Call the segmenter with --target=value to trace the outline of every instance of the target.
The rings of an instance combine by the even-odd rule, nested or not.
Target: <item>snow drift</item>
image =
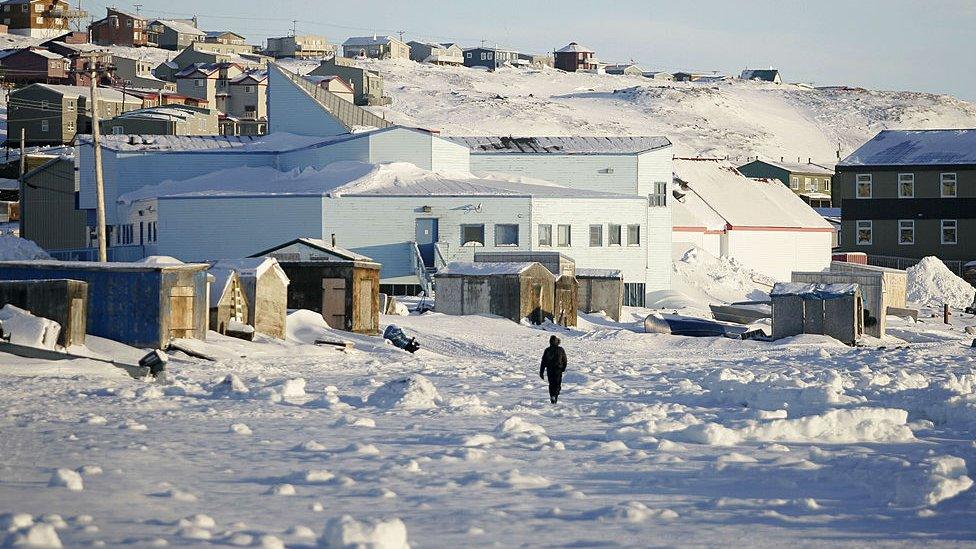
[[[960,309],[970,306],[973,302],[976,291],[970,284],[950,271],[946,265],[936,257],[930,256],[923,259],[916,265],[907,269],[907,300],[920,305],[934,307],[941,307],[944,303],[954,308]]]
[[[408,377],[392,380],[384,384],[368,397],[367,402],[370,406],[382,408],[417,409],[425,409],[436,408],[442,399],[434,385],[425,377],[417,373]]]

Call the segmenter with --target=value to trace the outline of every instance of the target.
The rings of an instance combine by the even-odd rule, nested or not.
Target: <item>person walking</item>
[[[562,376],[566,369],[567,365],[567,359],[565,351],[560,345],[560,339],[554,335],[550,337],[550,345],[544,352],[542,357],[539,375],[541,379],[545,380],[545,376],[548,376],[549,390],[550,402],[556,405],[561,388]]]

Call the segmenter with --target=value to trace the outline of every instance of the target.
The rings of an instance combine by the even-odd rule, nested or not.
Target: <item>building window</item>
[[[640,307],[645,307],[645,283],[624,283],[623,306]]]
[[[40,16],[36,17],[36,24],[41,25],[43,25],[44,21],[44,18]]]
[[[805,189],[808,191],[812,191],[814,188],[812,179],[809,177],[805,177],[804,181],[805,185]]]
[[[205,80],[201,79],[195,79],[195,86],[198,87],[204,87],[205,85]]]
[[[856,187],[855,198],[860,199],[868,199],[872,198],[872,174],[858,174],[856,177]]]
[[[633,246],[640,246],[640,225],[635,224],[633,225],[628,225],[627,231],[628,239],[628,245]]]
[[[44,132],[48,132],[49,130],[49,121],[47,120],[41,120],[41,131]]]
[[[486,60],[487,58],[487,54],[483,52],[481,54],[481,60]]]
[[[538,245],[541,246],[552,247],[552,224],[540,224],[538,227]]]
[[[254,88],[252,87],[254,86],[245,86],[244,90],[246,94],[247,93],[252,93]]]
[[[957,224],[957,220],[941,220],[941,243],[944,245],[953,245],[957,244],[958,239]]]
[[[914,178],[914,174],[910,173],[902,173],[898,175],[898,198],[914,198],[914,189],[915,185]]]
[[[915,224],[914,220],[898,220],[898,243],[901,245],[915,245]]]
[[[873,222],[870,220],[860,220],[856,222],[856,241],[857,245],[871,245],[873,242]]]
[[[495,224],[495,246],[518,246],[519,242],[518,243],[519,226],[516,224]]]
[[[571,240],[571,225],[558,225],[557,230],[557,243],[559,247],[569,247],[572,245]]]
[[[830,192],[831,188],[831,178],[827,177],[829,178],[824,178],[823,183],[824,181],[824,188],[825,192]]]
[[[35,4],[35,12],[40,13],[42,13],[44,8],[43,4],[37,3],[39,4]]]
[[[654,207],[667,207],[667,184],[664,182],[654,182],[654,194],[651,195],[649,199],[649,206]]]
[[[957,178],[956,173],[942,173],[940,178],[941,180],[941,186],[940,196],[944,198],[953,198],[957,196]]]
[[[472,53],[470,52],[466,52],[466,58],[470,59],[471,57],[472,59]]]
[[[613,224],[608,224],[608,245],[613,246],[620,246],[622,243],[622,229],[621,225]]]
[[[599,247],[603,246],[603,225],[590,225],[589,230],[589,243],[590,247]]]
[[[483,224],[465,224],[461,226],[461,236],[462,246],[484,246],[485,240],[485,230]]]

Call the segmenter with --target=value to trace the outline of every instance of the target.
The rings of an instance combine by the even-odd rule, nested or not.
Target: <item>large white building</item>
[[[755,270],[781,281],[790,281],[792,271],[821,271],[830,267],[833,227],[798,196],[778,180],[751,179],[744,176],[731,164],[722,160],[698,159],[674,159],[675,190],[680,196],[673,205],[673,237],[675,244],[695,245],[717,257],[730,257]]]
[[[394,126],[346,101],[338,111],[332,99],[274,65],[269,67],[268,107],[272,134],[253,137],[106,136],[102,145],[107,212],[117,259],[158,253],[189,260],[242,257],[299,237],[328,238],[335,234],[342,246],[383,263],[382,283],[425,288],[432,272],[448,261],[471,259],[475,250],[556,250],[573,257],[579,267],[621,270],[627,285],[628,304],[641,305],[646,294],[671,287],[671,145],[666,138],[446,138],[423,130]],[[80,186],[79,203],[94,223],[95,197],[91,143],[83,140],[79,155]],[[360,127],[365,120],[381,126],[378,130]]]

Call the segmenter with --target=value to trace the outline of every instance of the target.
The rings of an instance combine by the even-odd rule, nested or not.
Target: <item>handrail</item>
[[[287,70],[273,63],[275,69],[279,71],[311,96],[331,114],[336,117],[347,130],[352,130],[358,126],[364,126],[380,128],[390,127],[394,125],[385,119],[370,112],[320,87],[298,75]]]
[[[433,284],[433,279],[431,275],[427,270],[418,244],[416,241],[412,242],[414,270],[419,279],[424,287],[425,291],[428,296],[432,296]]]
[[[445,257],[445,255],[442,249],[442,245],[446,247],[448,245],[445,243],[438,242],[434,244],[435,256],[435,267],[439,269],[447,266],[449,262]]]

